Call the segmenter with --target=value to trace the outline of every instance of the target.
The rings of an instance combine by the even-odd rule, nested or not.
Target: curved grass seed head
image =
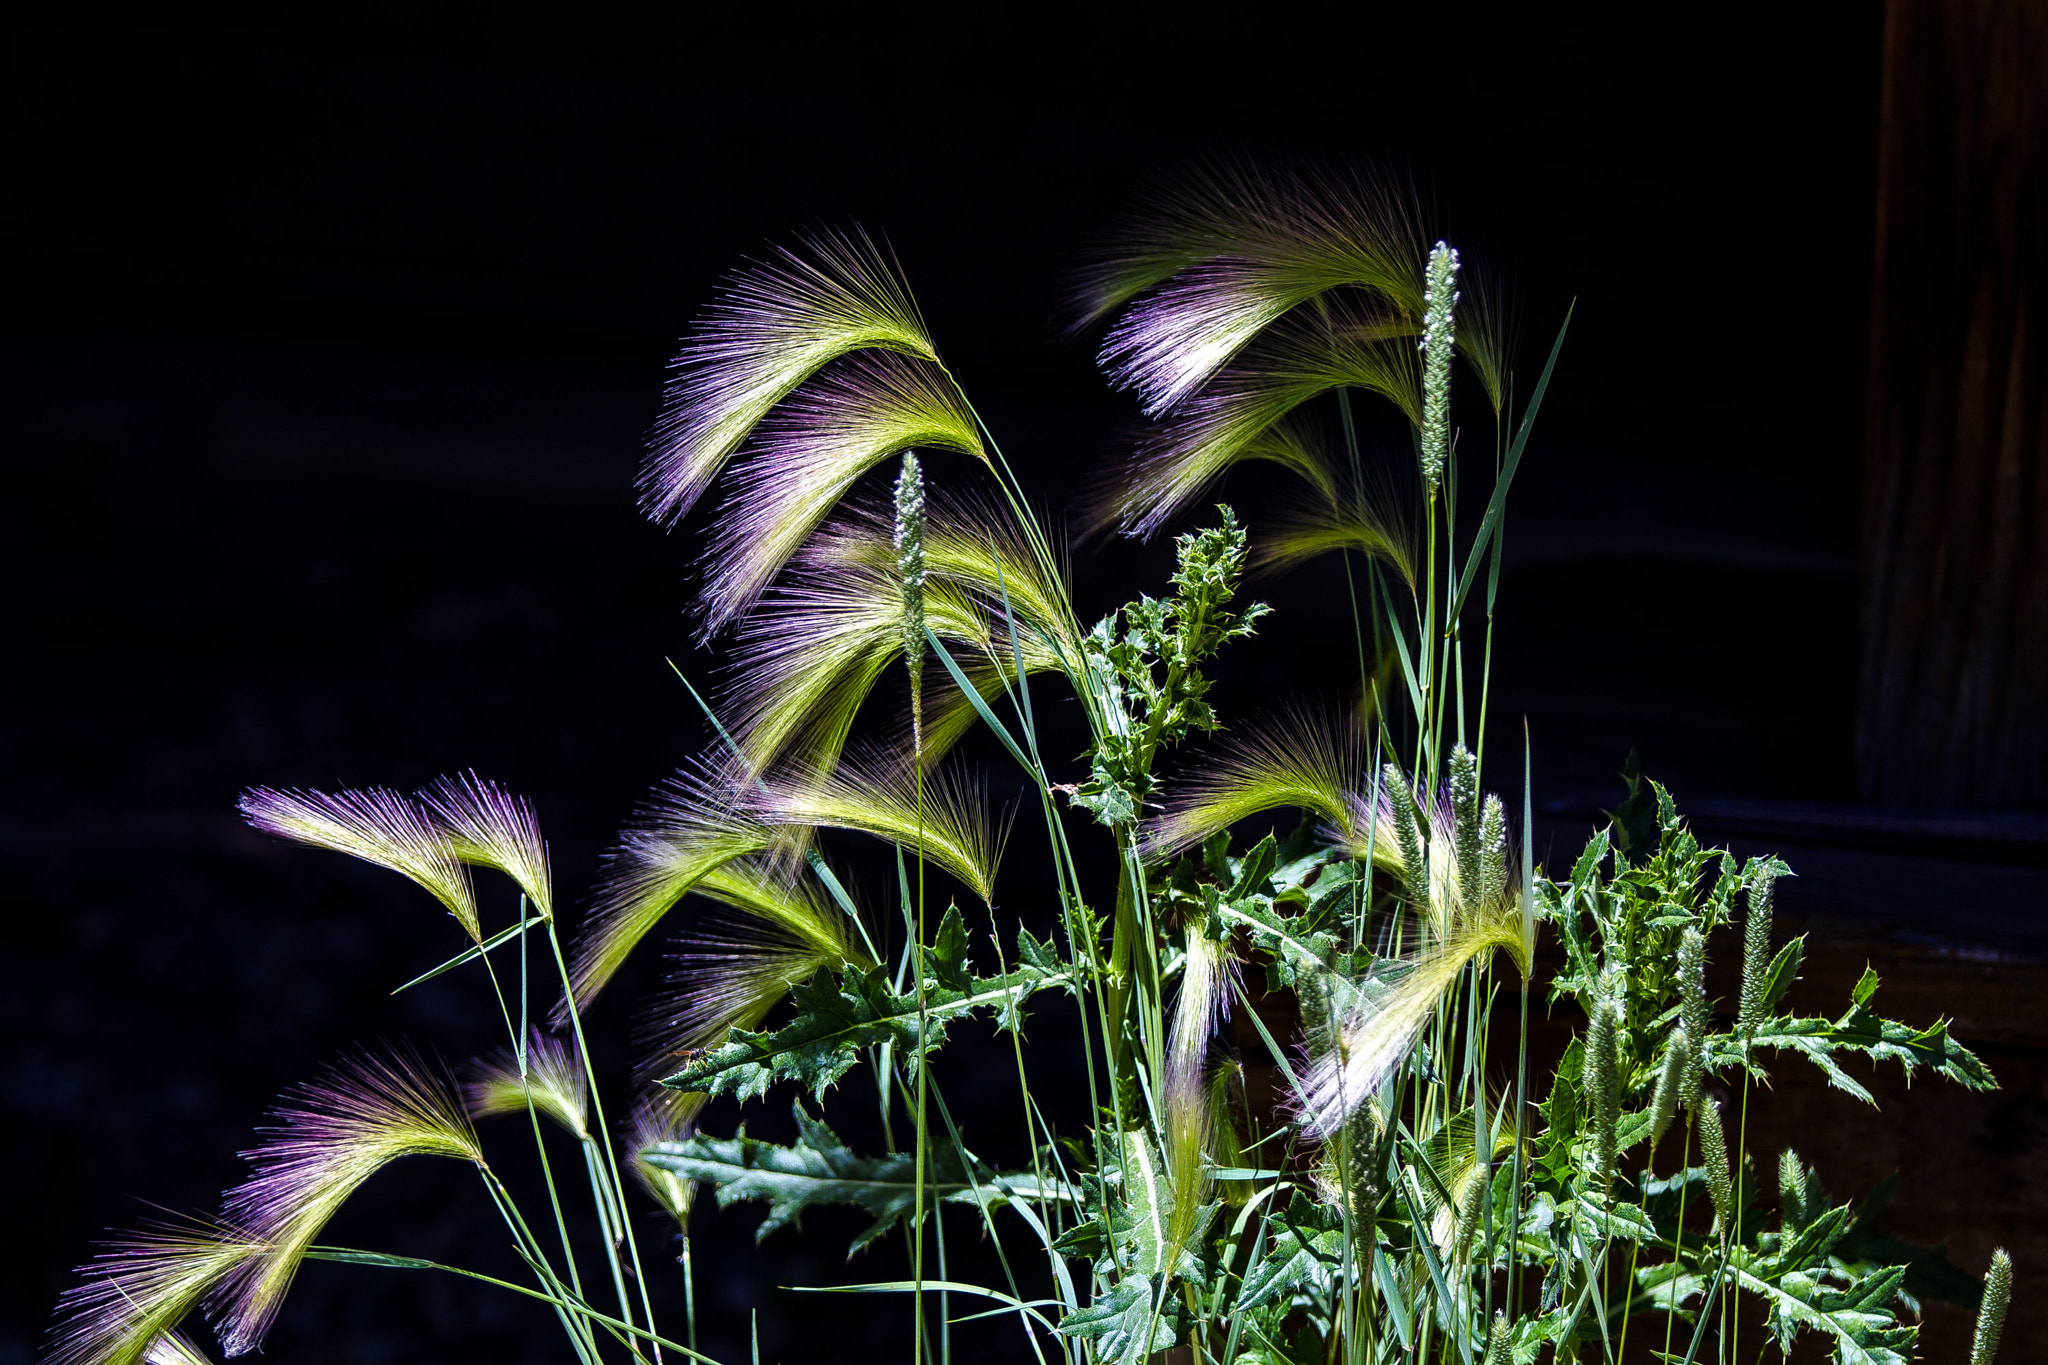
[[[432,893],[476,942],[483,940],[471,881],[453,839],[427,809],[396,792],[382,788],[353,789],[332,793],[255,788],[244,793],[237,805],[250,825],[279,837],[343,853],[400,873]]]
[[[453,777],[444,777],[418,794],[446,829],[453,852],[466,864],[492,867],[518,883],[542,918],[552,918],[553,913],[548,853],[531,803],[469,772]]]
[[[476,1078],[467,1087],[468,1112],[474,1118],[527,1111],[529,1095],[535,1111],[548,1116],[578,1140],[589,1138],[587,1073],[571,1039],[558,1039],[535,1028],[527,1041],[525,1075],[521,1073],[518,1058],[506,1051],[478,1067]]]
[[[196,1223],[155,1228],[114,1239],[95,1259],[79,1269],[83,1282],[65,1291],[59,1303],[60,1322],[51,1342],[48,1365],[130,1365],[176,1358],[165,1342],[176,1335],[175,1329],[232,1271],[263,1252],[260,1242],[222,1225]]]
[[[412,1155],[433,1155],[484,1164],[476,1137],[451,1086],[408,1052],[383,1057],[364,1055],[339,1065],[323,1081],[299,1089],[275,1115],[283,1121],[262,1145],[244,1154],[256,1170],[249,1180],[226,1195],[223,1220],[261,1247],[256,1254],[237,1260],[208,1296],[208,1310],[230,1357],[258,1348],[271,1326],[305,1253],[340,1206],[367,1180],[395,1159]]]
[[[632,1176],[649,1198],[686,1232],[696,1184],[680,1177],[674,1171],[646,1160],[648,1154],[688,1137],[695,1129],[695,1105],[687,1116],[678,1114],[673,1106],[654,1099],[643,1099],[633,1110],[626,1144]],[[699,1095],[683,1097],[701,1101],[703,1097]]]
[[[902,276],[863,232],[817,234],[732,277],[707,316],[676,357],[652,451],[639,479],[643,509],[657,521],[673,525],[702,496],[746,437],[794,389],[835,359],[874,348],[936,362],[937,352]]]

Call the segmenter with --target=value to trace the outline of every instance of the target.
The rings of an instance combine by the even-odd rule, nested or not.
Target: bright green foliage
[[[1245,534],[1226,505],[1220,527],[1181,536],[1176,543],[1178,566],[1172,580],[1175,594],[1165,601],[1143,596],[1098,623],[1082,642],[1089,678],[1106,721],[1091,755],[1091,779],[1079,787],[1073,799],[1107,825],[1129,825],[1135,821],[1153,787],[1152,764],[1161,746],[1220,727],[1205,699],[1209,684],[1199,667],[1228,641],[1250,635],[1268,607],[1256,603],[1239,615],[1226,610],[1245,564]]]

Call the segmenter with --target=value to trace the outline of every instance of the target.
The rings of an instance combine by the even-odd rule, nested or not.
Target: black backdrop
[[[116,18],[24,5],[7,18],[1,538],[11,605],[0,715],[0,1106],[9,1237],[0,1240],[0,1362],[34,1358],[55,1297],[102,1228],[215,1201],[270,1098],[358,1041],[410,1035],[458,1062],[490,1044],[487,997],[452,978],[393,1000],[389,988],[452,949],[453,928],[396,878],[251,836],[231,814],[246,785],[413,784],[470,765],[536,798],[570,904],[639,795],[706,738],[662,658],[708,675],[683,619],[699,522],[667,535],[634,516],[630,482],[673,342],[736,260],[809,224],[860,221],[892,241],[948,354],[1031,486],[1055,507],[1120,446],[1130,411],[1050,321],[1076,253],[1154,173],[1212,154],[1377,157],[1416,177],[1438,227],[1515,284],[1527,366],[1574,297],[1579,313],[1511,513],[1495,714],[1532,718],[1540,797],[1608,800],[1629,747],[1685,794],[1846,800],[1853,683],[1854,551],[1875,128],[1876,16],[1855,11],[1361,5],[1330,10],[990,7],[974,13],[512,11],[451,5],[301,8],[290,22]],[[763,1358],[899,1356],[901,1304],[797,1299],[774,1286],[900,1274],[898,1243],[840,1265],[854,1223],[818,1218],[753,1250],[751,1212],[705,1210],[697,1221],[707,1348],[742,1359],[748,1308],[759,1307]],[[270,1347],[284,1361],[560,1358],[546,1315],[483,1290],[362,1268],[309,1269]],[[474,1186],[417,1161],[383,1175],[336,1229],[336,1239],[501,1266]],[[1225,711],[1343,686],[1307,579],[1267,590],[1297,608],[1223,669]],[[1117,545],[1078,558],[1084,609],[1110,606],[1123,569],[1159,575],[1163,552]],[[593,1018],[600,1064],[623,1075],[629,1014],[622,997]],[[970,1046],[953,1062],[966,1105],[1006,1095]],[[654,987],[652,953],[617,993]],[[966,1339],[1012,1353],[1014,1327]]]

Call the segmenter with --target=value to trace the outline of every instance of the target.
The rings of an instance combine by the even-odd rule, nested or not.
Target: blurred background
[[[1529,376],[1573,303],[1574,323],[1510,505],[1492,700],[1498,744],[1529,718],[1541,855],[1566,859],[1624,793],[1617,773],[1632,748],[1709,837],[1792,862],[1781,914],[1815,935],[1794,1004],[1834,1014],[1866,960],[1886,973],[1888,1012],[1921,1024],[1947,1012],[2006,1084],[1989,1097],[1888,1083],[1881,1117],[1783,1066],[1765,1160],[1783,1130],[1844,1197],[1901,1174],[1890,1225],[1978,1274],[2002,1241],[2022,1278],[2004,1359],[2043,1349],[2048,1170],[2048,923],[2048,507],[2042,402],[2048,17],[2017,0],[1880,6],[1175,8],[992,6],[937,12],[387,6],[295,7],[288,19],[89,17],[73,6],[15,5],[3,24],[7,243],[0,314],[0,564],[13,591],[0,691],[0,1176],[12,1234],[0,1242],[0,1364],[36,1359],[55,1299],[104,1229],[217,1202],[266,1107],[356,1043],[410,1036],[459,1064],[494,1043],[482,986],[453,976],[393,999],[390,988],[455,950],[459,933],[408,883],[244,830],[233,802],[250,785],[413,785],[470,766],[538,802],[562,900],[579,906],[603,848],[648,789],[709,738],[666,661],[715,681],[686,619],[703,515],[666,534],[636,515],[632,482],[673,348],[728,269],[808,226],[862,223],[894,245],[949,361],[1051,511],[1127,450],[1136,413],[1056,320],[1076,262],[1153,179],[1214,155],[1369,159],[1415,180],[1431,224],[1510,287]],[[843,1264],[853,1216],[752,1242],[759,1210],[703,1202],[694,1224],[705,1350],[740,1360],[755,1309],[763,1358],[897,1358],[901,1303],[804,1300],[781,1287],[898,1276],[900,1239]],[[365,1267],[309,1267],[269,1347],[284,1361],[561,1358],[545,1311],[488,1291]],[[1261,640],[1223,663],[1217,700],[1227,718],[1294,694],[1342,698],[1350,646],[1315,570],[1255,589],[1282,607]],[[412,1161],[374,1181],[332,1239],[490,1267],[506,1261],[475,1190],[444,1167]],[[1084,615],[1163,582],[1167,548],[1111,542],[1074,557]],[[599,1064],[624,1079],[633,998],[659,986],[659,954],[649,951],[592,1016]],[[1956,1358],[1968,1315],[1932,1305],[1929,1357]],[[975,1325],[975,1350],[1023,1355],[1014,1326]],[[1255,474],[1223,489],[1255,521],[1271,497]],[[1045,1025],[1035,1084],[1059,1089],[1057,1024]],[[971,1103],[982,1056],[966,1043],[948,1059]],[[1008,909],[1037,914],[1024,853]]]

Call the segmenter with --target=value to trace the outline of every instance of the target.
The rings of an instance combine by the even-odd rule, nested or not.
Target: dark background
[[[1853,800],[1857,539],[1880,22],[1858,7],[1611,11],[1572,6],[1049,10],[603,13],[421,5],[297,10],[291,22],[76,20],[68,9],[15,8],[6,25],[6,290],[0,329],[1,546],[11,602],[0,717],[0,1104],[8,1235],[0,1252],[0,1363],[33,1359],[55,1298],[103,1228],[216,1201],[270,1098],[361,1040],[408,1035],[459,1061],[492,1044],[486,995],[454,977],[392,1000],[385,993],[459,944],[423,895],[383,873],[255,837],[232,814],[248,785],[411,785],[471,765],[537,800],[569,904],[639,797],[707,737],[664,661],[715,677],[685,621],[701,517],[668,535],[637,517],[630,485],[675,340],[738,261],[808,225],[862,222],[894,244],[945,351],[1027,482],[1054,508],[1124,448],[1132,411],[1053,321],[1076,257],[1152,175],[1215,153],[1376,158],[1416,178],[1433,224],[1514,286],[1530,374],[1573,298],[1578,312],[1510,513],[1494,714],[1530,718],[1548,840],[1573,848],[1631,746],[1682,799],[1830,809]],[[706,1349],[737,1360],[756,1306],[764,1355],[896,1358],[902,1305],[798,1300],[774,1286],[899,1275],[900,1243],[839,1264],[854,1223],[817,1219],[752,1250],[752,1213],[704,1207],[696,1225]],[[546,1314],[484,1290],[364,1268],[310,1267],[271,1343],[277,1360],[559,1359]],[[417,1161],[379,1177],[333,1237],[485,1265],[504,1261],[472,1186]],[[1339,694],[1346,654],[1323,647],[1331,579],[1266,586],[1283,610],[1262,643],[1223,666],[1226,715],[1296,692]],[[1810,903],[1953,937],[1944,902],[1899,891],[1899,868],[1833,856]],[[1165,552],[1114,545],[1075,561],[1085,612],[1160,581]],[[601,1064],[623,1077],[630,1001],[660,975],[651,951],[593,1017]],[[2003,867],[2020,881],[1979,938],[2025,938],[2039,874]],[[969,1048],[955,1065],[970,1102],[984,1086]],[[1957,1257],[1978,1271],[1988,1250],[1962,1227]],[[989,1351],[1015,1350],[1014,1329],[978,1329]],[[2042,1094],[2010,1120],[2038,1132]],[[1231,486],[1256,512],[1259,479]]]

